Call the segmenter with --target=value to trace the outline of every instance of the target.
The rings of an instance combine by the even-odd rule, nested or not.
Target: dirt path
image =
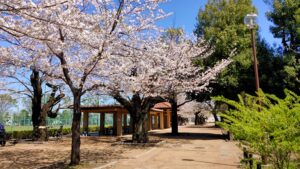
[[[233,169],[239,167],[239,163],[242,153],[236,145],[232,142],[226,142],[221,134],[221,129],[210,127],[211,126],[203,127],[180,127],[180,136],[174,137],[169,135],[170,129],[162,130],[152,131],[152,135],[155,137],[165,138],[166,142],[160,146],[145,150],[137,154],[133,152],[124,154],[128,158],[120,159],[97,169],[107,168],[120,169],[197,169]]]

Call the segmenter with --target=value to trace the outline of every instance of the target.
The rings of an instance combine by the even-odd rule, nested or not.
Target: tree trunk
[[[46,117],[42,116],[40,116],[40,123],[38,129],[38,135],[37,140],[42,141],[48,141],[48,131],[46,125]]]
[[[80,161],[80,129],[81,113],[81,109],[80,105],[81,101],[81,92],[79,91],[73,92],[73,94],[74,99],[73,102],[73,112],[72,131],[72,139],[71,156],[71,160],[70,165],[78,165]]]
[[[149,116],[145,113],[139,112],[135,112],[141,115],[136,116],[140,118],[138,118],[133,121],[135,121],[133,129],[132,139],[133,143],[147,143],[149,140],[148,136],[148,132],[146,131],[145,124],[148,120],[147,116]]]
[[[127,109],[130,114],[131,121],[132,127],[132,141],[135,143],[145,143],[149,141],[148,136],[148,134],[145,126],[149,121],[149,112],[152,107],[157,103],[165,101],[164,99],[158,96],[156,97],[149,97],[151,96],[142,99],[139,93],[136,93],[133,95],[131,100],[128,100],[121,95],[121,94],[117,92],[113,92],[112,95],[117,101]]]
[[[172,112],[171,120],[172,122],[172,134],[174,135],[178,135],[178,122],[177,107],[177,101],[175,96],[174,98],[170,99],[170,101]]]
[[[215,122],[215,126],[219,127],[218,126],[216,123],[220,121],[217,116],[217,112],[219,111],[220,107],[220,103],[218,102],[216,102],[213,108],[212,112]]]
[[[52,112],[52,108],[64,97],[64,94],[60,94],[59,96],[55,97],[55,94],[57,90],[57,86],[52,85],[52,92],[50,97],[48,101],[42,107],[42,97],[43,93],[42,88],[42,81],[40,78],[39,71],[38,71],[34,68],[32,68],[32,73],[30,78],[32,89],[33,87],[32,108],[32,113],[33,133],[33,139],[35,140],[44,141],[48,141],[48,133],[46,125],[46,119],[48,115],[49,112]]]
[[[130,112],[132,119],[133,128],[132,139],[133,143],[146,143],[149,141],[148,136],[148,134],[145,127],[145,123],[148,122],[148,114],[150,109],[150,105],[148,105],[147,101],[143,101],[145,106],[142,105],[143,103],[139,96],[140,95],[134,95],[134,96],[131,103],[132,104],[132,108]]]
[[[216,122],[220,121],[219,120],[216,113],[214,112],[212,113],[215,121]]]
[[[196,112],[195,115],[195,125],[199,125],[199,113],[201,112]]]
[[[41,114],[42,96],[42,84],[39,73],[35,68],[32,68],[32,73],[30,77],[30,79],[31,85],[33,89],[32,106],[32,115],[33,133],[33,139],[35,140],[39,140],[41,134],[39,130],[40,129],[39,125],[40,126],[43,120],[43,119],[40,118]]]
[[[48,100],[42,107],[41,114],[40,112],[39,136],[38,140],[43,141],[48,141],[48,136],[46,124],[46,119],[47,117],[54,118],[57,116],[57,111],[58,113],[59,107],[54,113],[52,110],[55,105],[60,102],[60,101],[64,96],[64,94],[62,93],[56,97],[55,96],[56,92],[58,89],[58,87],[53,85],[47,84],[48,86],[52,86],[52,92]]]

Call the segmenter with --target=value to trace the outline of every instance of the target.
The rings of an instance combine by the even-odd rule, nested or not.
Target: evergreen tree
[[[212,59],[210,56],[206,61],[199,63],[202,66],[208,66],[213,62],[221,58],[227,57],[228,50],[235,48],[238,53],[238,55],[234,58],[235,62],[228,66],[228,68],[220,74],[215,82],[210,85],[212,92],[208,95],[223,95],[228,98],[237,99],[237,94],[244,92],[254,94],[255,90],[255,84],[250,37],[250,32],[243,22],[244,17],[249,13],[256,11],[252,4],[252,0],[247,0],[233,1],[235,0],[223,1],[209,0],[204,10],[200,9],[198,17],[198,23],[195,32],[198,36],[203,37],[213,45],[215,49]],[[280,96],[284,95],[282,92],[285,87],[282,79],[284,79],[283,66],[283,62],[282,58],[277,56],[275,50],[268,45],[265,41],[258,36],[257,41],[257,54],[259,65],[259,75],[262,89],[267,92],[274,93]],[[199,100],[210,98],[202,95]]]
[[[300,49],[300,36],[296,33],[299,28],[299,18],[297,18],[298,13],[296,12],[299,10],[300,6],[300,1],[298,0],[265,0],[265,2],[271,6],[272,10],[266,14],[268,19],[273,23],[273,26],[271,26],[271,32],[273,33],[274,37],[282,39],[282,43],[285,52],[289,52],[298,53],[299,55]]]
[[[284,68],[285,78],[283,78],[286,86],[291,89],[297,93],[300,93],[300,87],[299,89],[300,83],[300,0],[265,0],[265,2],[271,6],[272,10],[266,14],[268,18],[273,24],[275,26],[271,26],[271,31],[276,38],[280,38],[282,43],[283,49],[283,53],[282,53],[284,60],[284,64],[285,64]]]
[[[255,94],[255,83],[253,65],[251,57],[247,57],[247,55],[243,54],[236,58],[235,62],[230,65],[225,71],[221,73],[215,82],[211,85],[212,89],[212,93],[209,94],[215,96],[222,95],[231,99],[237,99],[237,94],[244,92]],[[267,92],[275,94],[279,96],[283,96],[283,90],[286,86],[282,79],[284,79],[284,75],[283,68],[284,70],[283,62],[282,58],[275,55],[273,49],[263,40],[258,39],[257,42],[258,62],[260,82],[260,87]],[[250,49],[246,52],[250,53]]]

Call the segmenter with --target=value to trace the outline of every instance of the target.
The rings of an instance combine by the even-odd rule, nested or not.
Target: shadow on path
[[[220,129],[220,127],[215,125],[209,124],[205,125],[197,125],[183,126],[186,128],[213,128]]]
[[[182,139],[199,140],[225,140],[226,138],[225,136],[221,134],[207,133],[190,133],[182,132],[177,135],[173,135],[170,133],[150,133],[151,136],[156,136],[161,138],[176,139]]]
[[[38,168],[39,169],[64,169],[68,168],[68,165],[63,162],[55,162],[54,164],[50,164],[50,165]]]
[[[195,162],[204,163],[216,165],[229,166],[236,166],[237,167],[241,165],[238,165],[230,164],[220,163],[214,162],[204,161],[189,159],[182,159],[182,161],[191,161]]]

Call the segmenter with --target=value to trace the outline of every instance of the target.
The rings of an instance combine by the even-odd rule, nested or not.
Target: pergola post
[[[103,135],[104,135],[105,123],[105,113],[101,113],[100,118],[100,132],[99,133]]]
[[[160,114],[159,112],[159,116],[160,124],[159,122],[160,126],[160,129],[164,129],[164,114],[162,111]]]
[[[88,128],[89,116],[88,112],[83,112],[83,131],[88,133]]]
[[[158,129],[158,115],[154,115],[154,129]]]
[[[171,111],[172,110],[168,109],[166,111],[166,118],[167,116],[166,124],[166,128],[170,128],[171,126]]]
[[[133,133],[133,121],[131,116],[130,115],[129,126],[129,133]]]
[[[150,121],[149,120],[150,116],[150,112],[149,111],[147,119],[144,121],[144,127],[146,131],[150,131]]]
[[[124,118],[123,125],[125,129],[127,126],[127,114],[122,114],[124,115]]]
[[[152,116],[149,112],[149,131],[153,129],[152,122]]]

